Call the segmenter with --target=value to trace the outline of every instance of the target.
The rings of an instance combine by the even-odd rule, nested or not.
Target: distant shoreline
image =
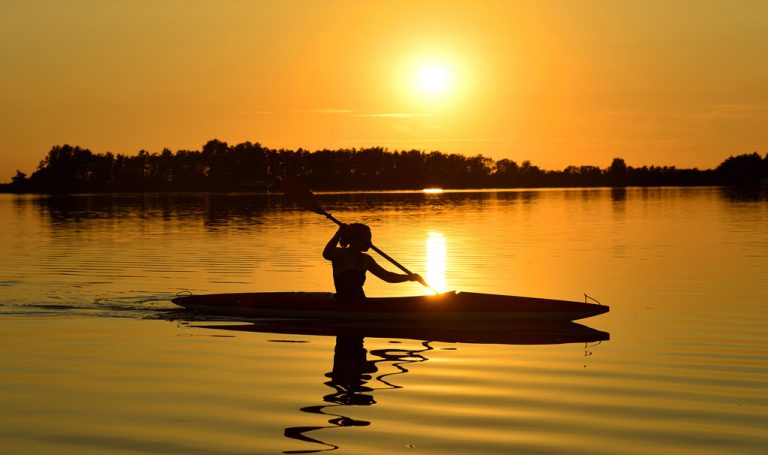
[[[543,170],[528,161],[520,163],[507,159],[495,160],[480,155],[470,156],[413,150],[392,151],[379,147],[360,149],[321,150],[313,152],[302,150],[268,149],[257,143],[246,142],[232,146],[217,140],[211,140],[199,151],[180,150],[174,153],[167,149],[158,154],[141,151],[136,155],[96,154],[87,149],[68,145],[53,147],[31,176],[19,171],[10,183],[0,184],[0,192],[23,194],[220,192],[279,192],[280,179],[286,174],[298,178],[316,191],[360,191],[421,190],[427,188],[459,189],[571,188],[688,186],[768,186],[768,153],[763,158],[756,152],[726,158],[717,168],[705,170],[655,166],[632,167],[621,158],[614,158],[609,167],[585,166],[569,166],[562,170]]]
[[[429,188],[419,189],[346,190],[342,189],[316,191],[313,193],[320,195],[349,194],[423,194],[427,196],[438,196],[442,194],[478,193],[489,192],[516,192],[558,190],[614,190],[653,189],[706,188],[753,192],[765,192],[768,198],[768,182],[764,184],[747,186],[741,185],[688,185],[624,186],[601,186],[589,187],[583,186],[545,187],[520,187],[500,188],[496,187],[482,188],[446,188],[436,193],[425,191]],[[244,190],[222,191],[118,191],[84,192],[26,192],[8,191],[3,188],[6,184],[0,184],[0,195],[68,197],[80,197],[103,196],[121,198],[143,197],[188,196],[254,196],[275,197],[283,194],[279,189],[274,191],[250,191]]]

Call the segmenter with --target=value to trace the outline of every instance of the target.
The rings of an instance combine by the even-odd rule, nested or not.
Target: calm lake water
[[[0,451],[11,454],[253,454],[331,452],[350,454],[654,454],[764,454],[768,448],[768,192],[710,188],[636,188],[418,193],[321,194],[322,205],[341,220],[369,223],[377,246],[442,289],[582,300],[585,293],[611,307],[610,313],[580,322],[611,336],[600,343],[524,344],[514,339],[479,343],[369,337],[362,341],[318,335],[235,330],[178,309],[168,300],[178,292],[332,291],[329,266],[319,255],[336,227],[324,218],[283,204],[280,195],[235,194],[35,196],[0,195],[0,359]],[[390,285],[368,277],[367,295],[412,295],[426,292],[416,283]]]

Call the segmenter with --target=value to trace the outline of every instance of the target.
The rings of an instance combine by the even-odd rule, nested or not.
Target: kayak
[[[207,314],[253,318],[307,319],[339,321],[375,321],[394,326],[420,325],[424,323],[466,325],[471,324],[507,326],[511,322],[531,321],[538,322],[573,321],[609,312],[609,306],[582,302],[467,292],[449,292],[433,295],[398,297],[373,297],[358,305],[345,304],[337,301],[333,293],[315,292],[271,292],[266,293],[241,293],[190,295],[180,295],[172,299],[173,303],[186,308]]]
[[[425,340],[436,342],[486,344],[535,345],[577,343],[595,343],[610,339],[610,334],[570,321],[552,324],[521,324],[512,330],[508,329],[489,330],[484,327],[459,327],[450,328],[432,326],[418,327],[394,327],[372,323],[354,323],[346,321],[283,320],[273,319],[247,323],[192,323],[188,326],[197,329],[208,329],[222,331],[251,332],[286,335],[321,336],[396,339]]]

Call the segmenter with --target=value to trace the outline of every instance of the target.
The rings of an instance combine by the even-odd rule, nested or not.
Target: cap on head
[[[361,223],[353,223],[346,226],[339,241],[342,247],[348,247],[354,240],[358,240],[363,243],[364,247],[361,251],[365,251],[369,249],[371,242],[372,236],[370,228],[366,225]]]

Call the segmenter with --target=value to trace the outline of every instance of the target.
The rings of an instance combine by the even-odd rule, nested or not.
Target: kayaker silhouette
[[[403,274],[391,272],[383,268],[369,255],[365,253],[371,246],[372,235],[369,227],[363,223],[343,224],[328,242],[323,251],[323,257],[332,262],[334,284],[337,298],[340,302],[354,304],[364,302],[366,298],[363,288],[368,271],[384,281],[391,283],[398,283],[412,281],[424,283],[424,279],[418,274]]]

